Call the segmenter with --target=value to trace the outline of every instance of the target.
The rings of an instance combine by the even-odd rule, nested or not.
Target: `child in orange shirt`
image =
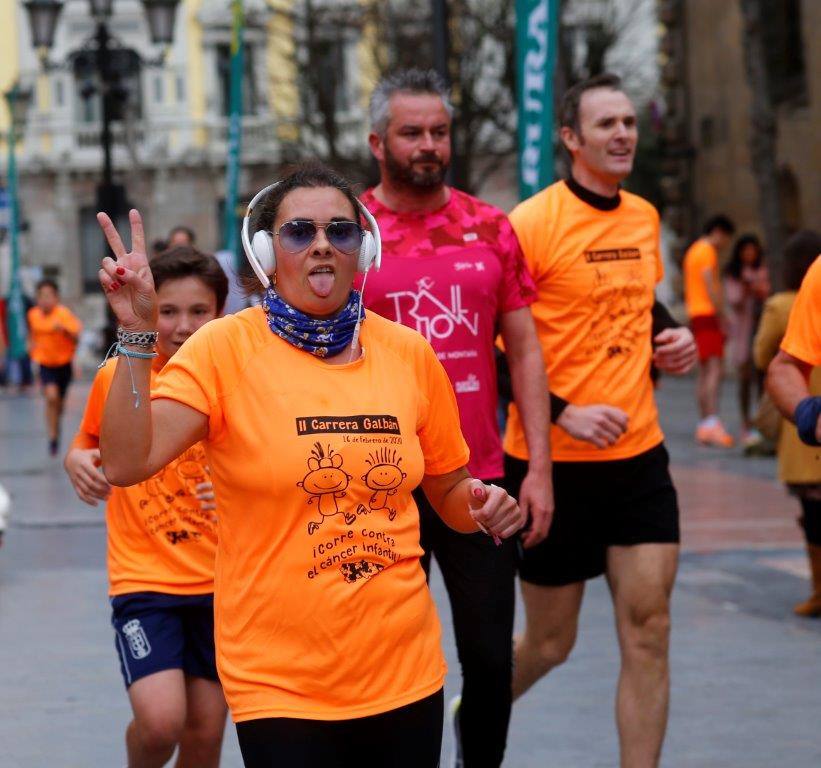
[[[80,428],[65,459],[65,468],[80,499],[94,507],[99,500],[107,500],[108,567],[113,623],[122,672],[134,714],[126,734],[129,767],[164,765],[179,745],[179,765],[218,766],[227,707],[216,673],[213,622],[214,564],[217,540],[215,511],[203,446],[197,443],[144,482],[125,488],[111,488],[98,468],[100,461],[99,440],[105,402],[117,367],[127,363],[116,358],[108,361],[96,375]],[[216,260],[189,247],[174,248],[150,262],[158,296],[158,355],[153,361],[151,381],[194,331],[221,313],[227,293],[227,278]]]
[[[72,380],[72,362],[82,324],[70,310],[59,302],[59,289],[55,281],[46,278],[38,282],[36,289],[36,305],[30,309],[27,315],[30,329],[30,356],[39,366],[39,373],[46,405],[45,415],[49,439],[49,455],[56,456],[59,444],[60,426],[66,392]]]

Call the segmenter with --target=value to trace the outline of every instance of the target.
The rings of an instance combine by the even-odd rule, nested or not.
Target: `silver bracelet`
[[[127,331],[121,327],[117,328],[117,340],[120,345],[129,345],[149,349],[153,349],[157,342],[158,336],[158,331],[145,331],[131,332]]]

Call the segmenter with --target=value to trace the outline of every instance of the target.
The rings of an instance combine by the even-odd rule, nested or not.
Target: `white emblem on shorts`
[[[138,619],[133,619],[123,625],[122,631],[125,636],[128,643],[129,649],[134,659],[141,659],[147,657],[151,652],[151,648],[146,635]]]

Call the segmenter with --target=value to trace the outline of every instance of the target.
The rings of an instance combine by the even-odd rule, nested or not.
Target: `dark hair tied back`
[[[249,228],[251,240],[255,232],[265,230],[272,232],[281,203],[288,194],[299,188],[334,188],[339,190],[351,204],[353,220],[359,222],[361,218],[358,201],[349,182],[337,172],[318,162],[310,162],[298,166],[279,181],[275,187],[264,197],[252,214]],[[247,268],[241,277],[242,286],[250,293],[262,290],[261,283]]]

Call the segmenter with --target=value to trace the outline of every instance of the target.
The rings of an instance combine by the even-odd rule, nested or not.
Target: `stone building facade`
[[[678,254],[697,233],[706,218],[717,212],[727,213],[736,223],[740,232],[764,233],[759,212],[759,195],[750,160],[751,94],[744,66],[743,23],[740,2],[705,0],[658,0],[658,13],[662,28],[662,84],[667,104],[663,123],[665,216],[677,235]],[[821,229],[821,142],[817,141],[821,119],[821,50],[814,43],[814,32],[821,28],[821,4],[815,0],[780,0],[761,4],[765,7],[765,40],[776,109],[778,185],[787,233],[806,227]]]

